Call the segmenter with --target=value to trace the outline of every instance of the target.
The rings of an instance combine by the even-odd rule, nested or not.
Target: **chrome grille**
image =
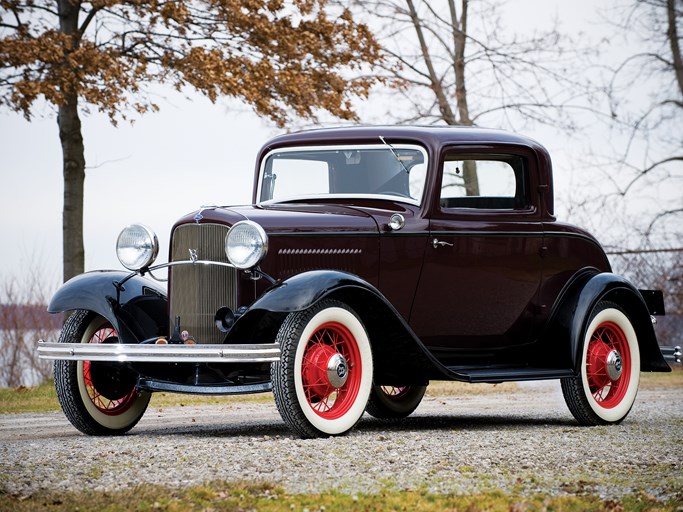
[[[216,328],[214,319],[216,311],[223,306],[236,310],[237,294],[237,269],[221,266],[199,264],[197,265],[183,265],[170,267],[170,307],[171,333],[176,317],[180,317],[181,330],[187,330],[197,343],[221,343],[226,336]],[[196,250],[198,260],[207,261],[228,262],[224,249],[224,241],[229,227],[215,224],[188,224],[177,227],[173,232],[171,246],[171,261],[190,260],[190,250]]]

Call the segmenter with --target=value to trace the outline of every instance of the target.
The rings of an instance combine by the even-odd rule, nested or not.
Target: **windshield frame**
[[[263,205],[279,204],[291,202],[300,202],[309,199],[318,201],[322,199],[342,200],[357,199],[378,199],[387,201],[400,202],[418,206],[423,204],[425,197],[429,172],[429,160],[427,148],[414,143],[389,144],[380,142],[379,143],[341,144],[290,146],[282,147],[268,151],[261,160],[257,179],[256,204]],[[334,151],[369,150],[381,149],[394,154],[396,150],[417,150],[423,155],[423,163],[419,164],[424,166],[424,176],[420,198],[413,198],[405,196],[369,193],[306,194],[289,196],[275,199],[261,200],[263,183],[266,164],[273,155],[277,154],[299,152]],[[399,163],[403,164],[399,159]]]

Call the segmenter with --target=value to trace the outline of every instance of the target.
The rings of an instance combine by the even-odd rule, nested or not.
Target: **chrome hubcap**
[[[611,380],[615,381],[619,379],[622,373],[622,358],[620,354],[617,350],[611,350],[607,356],[606,365],[608,375]]]
[[[342,355],[337,353],[328,360],[327,369],[327,374],[329,382],[334,388],[341,388],[346,382],[348,375],[348,365],[346,360]]]

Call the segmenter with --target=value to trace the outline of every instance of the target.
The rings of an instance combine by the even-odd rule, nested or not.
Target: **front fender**
[[[321,300],[329,298],[341,301],[351,307],[360,318],[368,333],[373,348],[376,383],[384,385],[424,385],[431,379],[445,379],[468,380],[468,377],[448,370],[432,355],[389,301],[372,285],[355,275],[338,271],[310,271],[292,277],[275,285],[264,293],[235,324],[227,336],[226,343],[248,343],[260,340],[274,341],[285,317],[289,314],[305,310]]]
[[[95,312],[107,319],[116,330],[122,343],[136,343],[155,336],[168,336],[167,302],[166,293],[161,286],[154,282],[136,275],[129,279],[121,286],[117,285],[131,274],[120,271],[95,271],[76,276],[62,285],[52,298],[48,307],[48,312],[57,313],[81,309]]]
[[[294,276],[273,286],[268,290],[255,302],[251,305],[249,309],[261,309],[273,312],[289,313],[304,310],[311,306],[337,289],[350,286],[362,288],[378,296],[383,296],[376,288],[359,277],[348,273],[337,271],[309,271]]]
[[[617,304],[622,308],[633,325],[638,339],[642,371],[652,371],[667,372],[671,370],[662,355],[658,345],[648,308],[640,292],[628,281],[623,277],[610,273],[599,273],[587,280],[576,296],[575,308],[570,329],[570,339],[575,372],[578,372],[581,366],[582,348],[583,340],[591,313],[600,301],[608,300]]]
[[[248,311],[241,316],[226,336],[225,343],[250,343],[259,340],[274,340],[276,336],[280,326],[287,314],[304,310],[336,291],[351,288],[385,300],[378,290],[357,276],[343,272],[330,270],[326,270],[304,272],[277,283],[270,288],[249,307]]]

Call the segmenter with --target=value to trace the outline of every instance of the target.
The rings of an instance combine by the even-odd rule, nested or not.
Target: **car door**
[[[541,278],[541,252],[543,232],[534,198],[530,191],[536,188],[531,175],[534,161],[522,151],[503,151],[494,153],[468,148],[453,148],[443,153],[435,192],[423,268],[411,312],[410,325],[430,350],[442,357],[469,355],[473,357],[499,353],[503,349],[530,343],[536,314],[536,299]]]

